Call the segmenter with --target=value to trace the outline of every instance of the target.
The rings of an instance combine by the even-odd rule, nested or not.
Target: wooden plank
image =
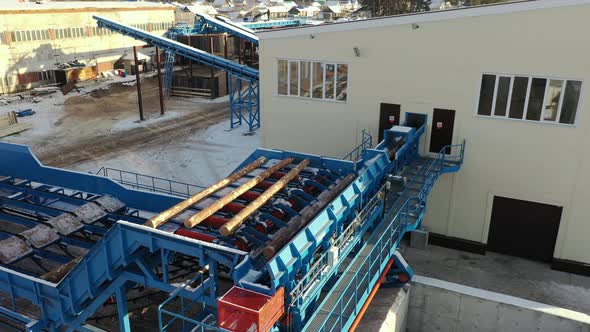
[[[8,114],[9,124],[14,124],[18,123],[16,115],[16,112],[12,111],[11,110]]]
[[[16,123],[18,124],[14,124],[2,129],[0,129],[0,137],[4,137],[10,135],[32,128],[32,125],[27,123]]]

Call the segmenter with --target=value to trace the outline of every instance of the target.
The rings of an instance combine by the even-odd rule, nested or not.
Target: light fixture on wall
[[[415,23],[413,24],[412,25],[412,29],[419,29],[420,27],[420,25]]]
[[[360,49],[358,47],[354,47],[353,49],[356,57],[360,57]]]

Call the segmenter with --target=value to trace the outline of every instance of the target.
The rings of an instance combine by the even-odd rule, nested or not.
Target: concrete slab
[[[389,332],[397,332],[406,331],[406,326],[409,303],[410,295],[410,285],[400,288],[380,288],[374,298],[369,308],[363,317],[357,328],[358,331]]]
[[[528,260],[489,252],[484,255],[475,254],[429,245],[426,250],[410,248],[408,243],[404,242],[399,251],[418,275],[430,277],[525,299],[590,314],[590,278],[559,271],[551,270],[548,264]]]

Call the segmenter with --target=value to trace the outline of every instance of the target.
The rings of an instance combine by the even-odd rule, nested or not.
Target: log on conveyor
[[[268,245],[263,249],[263,253],[266,259],[270,259],[282,248],[321,211],[329,204],[347,187],[356,179],[356,175],[352,172],[330,190],[325,191],[318,196],[315,203],[305,208],[300,212],[299,216],[295,217],[288,223],[286,227],[282,228],[276,232]]]

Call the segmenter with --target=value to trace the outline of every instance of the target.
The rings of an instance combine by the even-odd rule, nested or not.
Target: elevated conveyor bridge
[[[104,17],[92,16],[98,23],[99,27],[108,29],[159,48],[171,55],[180,56],[225,72],[230,76],[229,85],[231,129],[246,123],[250,131],[257,130],[260,126],[259,93],[259,74],[258,70],[183,44],[174,40],[129,26]],[[216,25],[241,37],[258,41],[254,35],[223,22],[216,20]]]

